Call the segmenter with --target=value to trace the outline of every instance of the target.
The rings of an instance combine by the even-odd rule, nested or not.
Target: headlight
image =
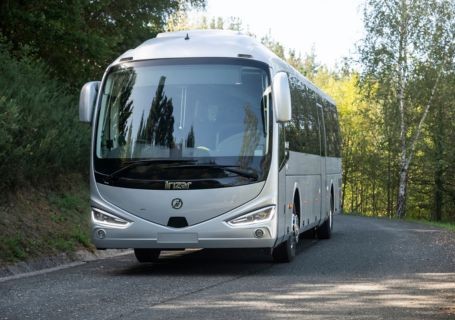
[[[94,222],[105,225],[113,227],[121,227],[119,228],[127,227],[131,222],[114,215],[101,210],[96,208],[92,208],[92,218]]]
[[[227,221],[227,223],[233,226],[239,226],[257,223],[261,222],[270,221],[272,218],[275,212],[275,206],[271,206],[269,207],[263,208],[246,214],[242,215],[231,220]]]

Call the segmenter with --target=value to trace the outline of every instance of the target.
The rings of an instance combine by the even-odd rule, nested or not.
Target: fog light
[[[100,239],[104,239],[106,236],[106,231],[102,229],[98,229],[97,231],[96,229],[96,236]]]
[[[254,233],[256,238],[262,238],[264,235],[264,231],[262,229],[258,229],[254,231],[256,232]]]

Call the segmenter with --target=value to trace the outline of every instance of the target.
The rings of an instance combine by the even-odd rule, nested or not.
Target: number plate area
[[[160,243],[198,243],[198,234],[196,233],[158,233],[157,238],[157,242]]]

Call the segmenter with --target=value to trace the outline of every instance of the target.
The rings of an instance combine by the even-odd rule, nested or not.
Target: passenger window
[[[292,109],[292,118],[290,123],[288,124],[286,132],[290,146],[290,150],[298,152],[320,155],[320,131],[318,117],[318,113],[315,99],[316,95],[295,77],[290,76],[291,97]]]

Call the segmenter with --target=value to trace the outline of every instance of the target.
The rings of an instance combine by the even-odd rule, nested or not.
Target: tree
[[[279,42],[273,39],[272,34],[271,36],[271,32],[269,29],[269,33],[265,36],[261,38],[261,43],[267,47],[279,57],[284,60],[286,60],[285,53],[285,49],[283,45]]]
[[[359,74],[353,71],[333,72],[322,66],[312,77],[315,84],[334,99],[337,106],[342,136],[343,194],[342,202],[343,208],[346,212],[359,212],[370,215],[381,215],[385,212],[384,197],[385,184],[384,177],[384,157],[381,147],[382,134],[380,129],[382,124],[379,120],[380,109],[378,105],[366,100],[364,94],[358,86]]]
[[[427,115],[433,103],[435,93],[438,88],[442,74],[446,71],[448,55],[453,51],[453,6],[449,0],[442,1],[410,0],[368,0],[364,15],[366,34],[360,50],[362,62],[364,66],[363,80],[366,85],[374,83],[380,87],[377,97],[386,96],[393,99],[381,101],[385,109],[398,109],[399,121],[400,165],[396,216],[400,218],[405,217],[409,170]],[[425,74],[428,90],[419,96],[419,100],[414,99],[414,91],[413,82],[423,75],[418,71],[424,66],[432,66],[433,72]],[[390,115],[395,112],[385,112]]]
[[[78,0],[69,2],[56,0],[28,1],[15,1],[8,0],[0,2],[0,31],[13,45],[16,50],[25,45],[35,48],[36,54],[50,66],[58,77],[73,85],[77,86],[90,79],[99,79],[106,65],[126,50],[136,46],[145,40],[154,37],[157,33],[162,31],[168,18],[173,12],[187,10],[191,5],[198,6],[205,6],[205,0],[134,0],[128,1],[98,0],[92,1]]]

